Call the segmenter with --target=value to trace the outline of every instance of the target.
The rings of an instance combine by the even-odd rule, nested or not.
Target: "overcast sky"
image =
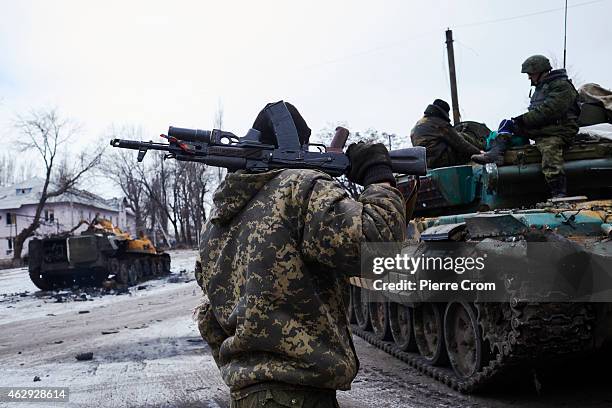
[[[463,119],[482,121],[494,128],[502,118],[522,113],[528,102],[529,82],[519,69],[524,58],[540,52],[563,64],[563,0],[515,1],[312,1],[101,1],[25,1],[0,0],[0,128],[5,137],[15,134],[10,125],[15,114],[34,108],[53,106],[83,125],[83,141],[102,136],[111,124],[141,125],[154,138],[170,126],[211,128],[218,103],[223,104],[225,129],[243,135],[264,103],[284,99],[296,104],[314,132],[333,122],[344,121],[354,130],[373,128],[406,136],[428,103],[437,97],[451,101],[443,31],[449,26],[454,31],[460,105]],[[569,0],[568,66],[580,83],[595,82],[612,88],[612,1]]]

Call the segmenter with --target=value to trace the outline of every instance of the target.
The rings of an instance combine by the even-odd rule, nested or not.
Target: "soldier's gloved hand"
[[[395,187],[395,180],[391,168],[391,162],[387,148],[382,143],[372,144],[366,144],[361,142],[352,144],[349,146],[346,153],[350,161],[350,168],[347,174],[347,178],[351,181],[364,186],[375,183],[388,182]]]

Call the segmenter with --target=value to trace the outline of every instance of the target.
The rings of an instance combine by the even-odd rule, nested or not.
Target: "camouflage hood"
[[[260,173],[247,173],[243,171],[228,174],[216,191],[213,198],[214,208],[211,217],[211,222],[216,225],[221,225],[226,224],[242,211],[242,210],[270,180],[274,179],[283,169]]]

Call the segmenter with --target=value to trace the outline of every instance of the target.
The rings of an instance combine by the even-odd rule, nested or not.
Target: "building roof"
[[[0,210],[13,209],[17,209],[25,205],[35,205],[39,202],[44,184],[45,179],[35,177],[19,183],[4,187],[0,187]],[[114,211],[120,211],[123,200],[114,198],[107,200],[97,195],[87,191],[72,188],[62,195],[48,199],[47,203],[70,203],[86,205],[105,210]],[[49,187],[53,188],[53,184]]]

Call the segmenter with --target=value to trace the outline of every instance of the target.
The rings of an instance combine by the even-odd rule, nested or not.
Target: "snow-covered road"
[[[192,311],[201,299],[201,292],[193,279],[194,251],[173,251],[172,256],[172,274],[131,288],[129,293],[103,295],[99,292],[65,291],[53,294],[37,292],[29,279],[26,269],[0,270],[0,386],[70,387],[69,404],[5,404],[0,406],[31,407],[65,406],[74,407],[229,407],[228,393],[206,344],[202,342],[192,317]],[[520,391],[506,389],[484,396],[463,396],[439,384],[356,337],[355,345],[361,361],[361,369],[351,391],[338,393],[338,398],[343,408],[376,407],[444,407],[464,406],[497,407],[579,405],[586,403],[591,407],[612,406],[612,393],[607,385],[583,385],[578,390],[562,386],[547,395],[536,396],[531,389]],[[93,359],[86,361],[76,361],[76,354],[92,351]]]

